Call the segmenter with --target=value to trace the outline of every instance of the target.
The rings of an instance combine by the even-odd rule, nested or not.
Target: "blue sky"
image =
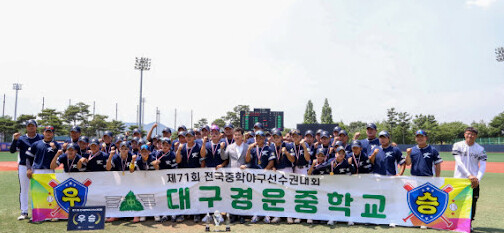
[[[285,126],[292,127],[301,122],[307,101],[312,99],[319,118],[324,98],[329,98],[334,120],[347,122],[356,121],[377,121],[385,118],[387,109],[391,107],[414,114],[433,114],[441,121],[488,121],[504,110],[504,63],[495,62],[494,48],[504,46],[504,1],[474,0],[468,1],[193,1],[119,1],[115,2],[89,1],[83,3],[64,1],[10,1],[0,3],[0,17],[3,35],[0,39],[0,94],[6,94],[6,114],[13,115],[14,107],[13,81],[24,84],[19,99],[18,114],[34,114],[40,111],[44,95],[47,107],[63,110],[70,101],[97,102],[96,112],[115,117],[115,103],[119,103],[119,121],[135,122],[139,91],[139,72],[133,69],[135,56],[152,57],[152,69],[144,75],[144,95],[146,99],[146,122],[155,121],[155,108],[160,107],[162,123],[173,127],[175,107],[178,111],[177,124],[190,124],[190,110],[194,110],[194,121],[203,117],[213,120],[239,104],[247,104],[254,108],[268,107],[273,110],[285,112]]]

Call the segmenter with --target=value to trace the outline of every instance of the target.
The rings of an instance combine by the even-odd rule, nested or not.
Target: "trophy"
[[[225,219],[226,226],[225,230],[220,229],[221,227],[221,223],[224,222],[223,216],[217,209],[212,216],[208,213],[207,214],[205,218],[206,218],[206,227],[205,231],[208,232],[210,232],[210,223],[211,219],[213,219],[215,226],[214,232],[219,232],[230,231],[230,217],[228,212],[226,215],[226,221]]]

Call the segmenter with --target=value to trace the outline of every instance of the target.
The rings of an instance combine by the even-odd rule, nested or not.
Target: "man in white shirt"
[[[478,133],[477,129],[471,127],[466,128],[464,135],[465,140],[454,144],[452,151],[454,158],[456,162],[454,176],[456,178],[466,178],[470,179],[473,190],[473,196],[471,220],[474,220],[476,209],[476,203],[479,197],[479,184],[485,172],[486,166],[487,155],[483,147],[476,143],[475,143]]]

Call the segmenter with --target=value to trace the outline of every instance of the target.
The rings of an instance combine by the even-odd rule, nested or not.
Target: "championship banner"
[[[470,218],[472,202],[472,191],[469,179],[400,176],[358,175],[338,175],[310,176],[297,174],[250,169],[229,168],[216,170],[212,167],[198,169],[181,169],[150,171],[120,172],[105,172],[34,174],[31,183],[31,192],[33,203],[33,221],[41,221],[54,218],[67,219],[69,207],[90,206],[106,206],[106,217],[122,217],[203,214],[219,211],[239,215],[252,215],[278,217],[289,217],[306,219],[379,224],[394,224],[404,226],[426,226],[431,228],[470,232]]]

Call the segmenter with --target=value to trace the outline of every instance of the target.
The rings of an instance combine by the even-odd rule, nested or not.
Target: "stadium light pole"
[[[16,121],[17,117],[17,108],[18,92],[20,90],[22,90],[22,84],[18,83],[14,83],[13,86],[13,90],[17,91],[16,92],[15,104],[14,117],[14,121]]]
[[[141,131],[143,129],[142,122],[142,91],[143,75],[143,71],[147,71],[150,70],[151,62],[151,58],[141,57],[140,58],[136,57],[135,68],[136,70],[140,70],[140,92],[139,101],[138,126]]]
[[[499,62],[504,62],[504,47],[499,47],[495,49],[496,59]]]

